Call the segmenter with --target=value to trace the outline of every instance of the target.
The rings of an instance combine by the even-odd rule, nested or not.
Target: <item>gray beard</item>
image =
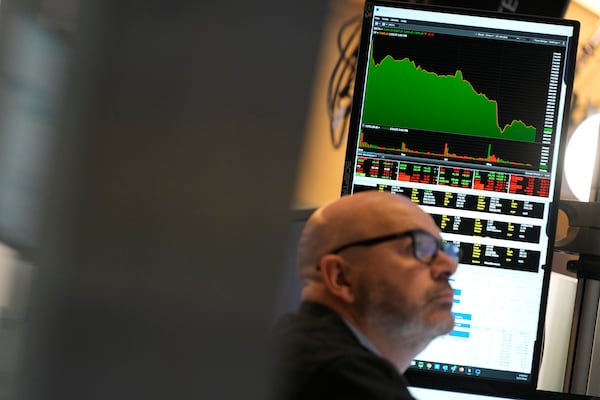
[[[379,326],[398,338],[421,338],[427,343],[439,336],[449,333],[454,328],[454,318],[449,318],[445,321],[429,322],[423,314],[423,310],[412,307],[406,297],[383,282],[375,282],[371,285],[363,281],[357,288],[357,299],[356,304],[359,315],[362,320]],[[427,298],[433,298],[438,291],[446,288],[449,286],[446,282],[433,292],[428,294]],[[449,313],[451,305],[447,307]]]

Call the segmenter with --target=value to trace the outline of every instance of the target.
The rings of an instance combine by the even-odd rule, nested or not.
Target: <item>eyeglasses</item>
[[[399,239],[410,236],[412,239],[412,248],[414,257],[419,260],[429,265],[436,259],[439,249],[456,262],[460,260],[461,252],[460,248],[456,243],[442,241],[426,231],[418,230],[405,231],[407,232],[389,234],[373,238],[351,242],[338,247],[329,252],[331,254],[337,254],[346,249],[357,246],[370,246],[392,240]]]

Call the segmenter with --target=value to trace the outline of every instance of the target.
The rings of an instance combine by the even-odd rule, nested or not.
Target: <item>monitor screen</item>
[[[444,240],[456,242],[462,250],[458,271],[453,277],[455,328],[449,335],[437,339],[413,361],[408,373],[413,382],[433,376],[441,386],[457,381],[519,389],[535,386],[540,359],[542,331],[550,269],[569,102],[574,72],[574,62],[578,33],[578,22],[378,1],[366,1],[342,187],[342,195],[367,190],[388,191],[406,196],[422,206],[438,223]]]

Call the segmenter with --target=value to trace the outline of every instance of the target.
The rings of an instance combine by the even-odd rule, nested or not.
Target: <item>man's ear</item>
[[[327,254],[320,259],[320,271],[322,279],[329,292],[341,300],[347,303],[353,303],[355,299],[354,292],[349,279],[349,267],[347,262],[340,256],[333,254]]]

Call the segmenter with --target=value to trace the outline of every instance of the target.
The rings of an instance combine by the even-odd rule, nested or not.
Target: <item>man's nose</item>
[[[458,265],[456,261],[448,255],[441,250],[439,250],[431,268],[434,279],[447,279],[455,273],[457,269]]]

